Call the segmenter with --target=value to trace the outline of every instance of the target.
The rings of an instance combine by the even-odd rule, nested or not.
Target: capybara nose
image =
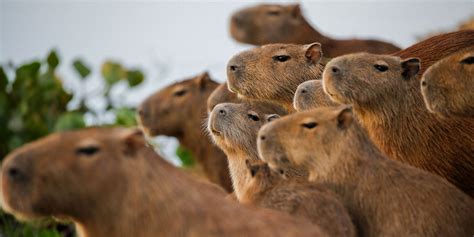
[[[265,141],[266,137],[265,135],[261,135],[260,137],[259,135],[259,139],[263,141],[264,139]]]
[[[145,116],[146,112],[144,106],[140,106],[138,109],[138,112],[139,116],[143,118]]]
[[[244,22],[244,18],[245,18],[243,14],[239,13],[237,13],[233,15],[232,20],[237,26],[243,26]]]
[[[10,167],[5,171],[7,172],[6,174],[8,178],[12,181],[17,181],[24,180],[26,176],[27,175],[18,168],[16,167]]]
[[[230,71],[234,72],[238,70],[239,66],[235,65],[230,65],[229,67]]]
[[[426,81],[424,80],[421,82],[421,86],[426,87],[427,85]]]
[[[340,68],[336,66],[332,66],[331,69],[330,69],[333,74],[339,74],[341,72]]]
[[[228,108],[224,105],[226,104],[219,104],[214,107],[215,112],[213,113],[217,113],[218,116],[225,117],[228,113]]]
[[[227,114],[226,110],[222,109],[219,109],[218,111],[219,115],[224,116]]]

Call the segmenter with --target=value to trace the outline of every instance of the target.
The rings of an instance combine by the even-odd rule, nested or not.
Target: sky
[[[228,30],[228,21],[232,12],[244,7],[251,6],[261,1],[160,1],[142,0],[136,1],[96,0],[0,0],[0,63],[11,61],[17,64],[23,63],[35,58],[43,58],[51,48],[55,48],[63,59],[59,71],[69,89],[73,90],[79,86],[75,80],[66,79],[77,77],[70,66],[75,58],[79,57],[94,68],[92,78],[99,77],[99,65],[107,59],[115,59],[130,67],[138,67],[145,72],[147,79],[143,85],[132,91],[121,91],[126,104],[136,105],[153,92],[175,81],[208,71],[214,79],[221,82],[225,80],[226,63],[234,54],[251,47],[234,41],[230,36]],[[474,15],[474,0],[467,1],[373,0],[348,1],[320,0],[318,1],[298,1],[301,5],[304,14],[311,24],[321,32],[336,38],[374,38],[392,42],[403,48],[415,43],[419,37],[434,31],[450,30],[455,28],[458,23]],[[87,90],[93,90],[98,86],[93,83],[87,85]],[[175,141],[164,146],[172,147],[176,145]],[[100,101],[90,102],[100,106]]]

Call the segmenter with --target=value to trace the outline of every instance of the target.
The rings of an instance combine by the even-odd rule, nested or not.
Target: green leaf
[[[110,61],[106,61],[102,66],[102,75],[106,82],[109,87],[125,77],[126,72],[124,70],[120,64],[116,62]]]
[[[6,93],[6,88],[8,84],[8,79],[6,74],[2,66],[0,66],[0,93]]]
[[[195,165],[195,161],[191,152],[185,148],[181,146],[179,146],[176,151],[176,155],[177,155],[181,162],[183,167],[191,167]]]
[[[82,79],[86,78],[91,72],[91,71],[87,65],[80,59],[75,59],[73,63],[73,66],[78,74],[79,74]]]
[[[76,112],[67,112],[63,114],[62,114],[56,122],[55,126],[54,131],[65,131],[78,129],[83,128],[85,127],[85,123],[84,119],[83,114]]]
[[[133,109],[127,108],[122,108],[116,109],[114,110],[116,118],[115,124],[118,125],[120,125],[128,127],[136,126],[137,125],[136,118],[136,113]]]
[[[47,61],[49,68],[54,70],[59,64],[59,59],[55,50],[52,50],[47,57]]]
[[[40,62],[36,61],[34,61],[34,62],[20,66],[16,71],[16,75],[17,79],[20,78],[35,78],[37,75],[41,66]]]
[[[129,70],[127,73],[127,80],[130,87],[134,87],[142,83],[144,79],[144,75],[141,71],[137,70]]]

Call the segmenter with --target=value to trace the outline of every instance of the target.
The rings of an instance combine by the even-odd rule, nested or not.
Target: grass
[[[36,223],[21,223],[17,221],[11,216],[0,211],[0,237],[63,237],[63,235],[57,230],[56,225],[49,221],[44,222],[44,221]]]

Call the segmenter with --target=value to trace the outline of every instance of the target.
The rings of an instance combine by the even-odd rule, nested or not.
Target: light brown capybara
[[[331,236],[355,236],[356,233],[354,225],[344,206],[333,192],[321,185],[309,184],[305,184],[292,180],[283,178],[279,172],[273,170],[264,162],[260,160],[246,160],[246,164],[251,178],[248,189],[241,198],[242,203],[255,205],[261,207],[278,210],[311,220],[314,224],[320,227]]]
[[[330,99],[324,92],[322,84],[322,80],[310,80],[300,84],[297,88],[295,94],[293,101],[293,105],[296,111],[300,111],[323,107],[340,106]]]
[[[420,69],[420,61],[416,57],[403,60],[395,56],[358,53],[335,58],[328,63],[323,74],[323,88],[333,101],[343,104],[351,104],[360,123],[367,131],[369,136],[381,151],[385,153],[388,157],[442,176],[472,197],[474,193],[474,119],[460,118],[445,120],[431,113],[426,109],[420,89],[420,82],[418,73]]]
[[[262,45],[276,43],[308,44],[314,42],[320,42],[323,46],[323,53],[329,57],[334,57],[349,53],[362,52],[367,52],[381,54],[386,54],[398,51],[401,49],[390,43],[377,40],[367,39],[357,39],[339,40],[326,36],[319,32],[311,26],[302,14],[299,4],[286,5],[268,4],[262,4],[243,9],[233,14],[230,23],[230,32],[232,37],[239,42],[257,45]]]
[[[293,110],[292,102],[297,86],[305,81],[313,79],[320,79],[322,71],[327,60],[322,55],[320,43],[314,43],[307,45],[275,44],[262,46],[237,54],[228,62],[227,71],[229,89],[243,97],[251,99],[268,100],[278,103],[284,106],[289,110]]]
[[[209,96],[219,84],[211,79],[208,73],[206,72],[194,77],[168,86],[158,91],[149,97],[140,105],[138,110],[139,116],[139,123],[150,136],[162,135],[177,137],[181,145],[190,150],[193,156],[202,167],[208,179],[212,182],[218,184],[228,191],[232,191],[231,181],[229,174],[227,160],[224,153],[212,143],[203,130],[203,124],[207,115],[206,108],[207,100]]]
[[[423,75],[421,85],[421,89],[424,100],[428,110],[433,113],[446,117],[459,116],[470,117],[474,117],[474,46],[470,49],[456,53],[439,61],[429,68]]]
[[[285,105],[288,109],[292,108],[292,104],[296,88],[303,82],[308,80],[321,79],[321,72],[329,60],[323,57],[318,64],[312,64],[308,65],[309,60],[297,55],[304,55],[301,49],[294,45],[269,45],[242,52],[233,57],[229,62],[227,71],[229,88],[241,95],[248,98],[260,100],[272,100]],[[418,57],[421,61],[420,75],[430,66],[439,60],[451,54],[464,49],[474,44],[474,31],[460,31],[436,36],[421,42],[393,54],[404,59],[412,57]],[[315,44],[314,55],[318,55]],[[307,66],[313,70],[306,70]]]
[[[257,101],[248,101],[237,104],[235,103],[222,103],[215,106],[209,116],[208,129],[213,141],[224,151],[227,156],[229,168],[234,190],[237,200],[241,200],[242,195],[245,193],[251,177],[247,170],[245,162],[248,159],[259,160],[256,147],[256,137],[259,129],[263,124],[288,113],[283,107],[273,103]]]
[[[258,149],[261,158],[278,168],[283,156],[291,163],[307,167],[310,172],[310,180],[317,183],[323,183],[337,194],[348,210],[358,230],[358,236],[468,236],[474,233],[474,200],[441,177],[388,158],[374,145],[364,130],[358,123],[350,108],[330,108],[326,107],[297,113],[283,117],[263,126],[259,132]]]
[[[327,236],[315,226],[305,220],[293,218],[283,213],[247,207],[225,199],[225,192],[216,185],[197,181],[189,175],[163,160],[147,145],[141,132],[115,128],[93,128],[78,131],[55,134],[26,145],[12,152],[4,161],[1,172],[2,208],[18,217],[29,218],[52,216],[73,220],[81,237],[130,236],[153,237],[162,236]]]
[[[232,92],[228,90],[227,82],[225,82],[221,84],[209,95],[207,102],[207,112],[210,113],[214,107],[218,104],[223,103],[239,103],[243,101],[242,99],[238,98],[237,94]]]

